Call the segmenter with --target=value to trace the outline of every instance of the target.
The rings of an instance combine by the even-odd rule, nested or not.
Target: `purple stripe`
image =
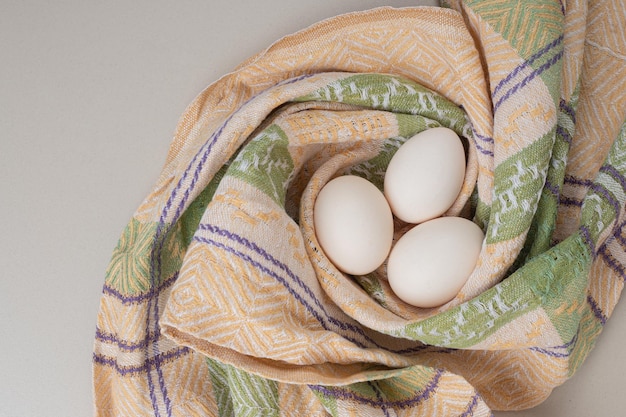
[[[559,187],[556,186],[551,183],[550,181],[546,179],[545,183],[545,187],[558,201],[560,192]]]
[[[480,146],[474,139],[474,143],[478,151],[485,155],[492,156],[493,158],[494,154],[493,151],[487,149]]]
[[[319,74],[315,73],[308,73],[310,74],[306,74],[299,76],[283,80],[274,85],[274,87],[284,86],[285,85],[289,85],[312,77]]]
[[[582,237],[585,243],[592,254],[595,254],[595,243],[591,238],[590,232],[587,226],[583,225],[579,228]]]
[[[602,325],[606,325],[607,318],[604,314],[602,310],[598,305],[596,301],[589,295],[588,294],[587,300],[593,312],[595,317],[599,320]]]
[[[375,393],[378,401],[383,402],[383,397],[381,392],[377,385],[377,384],[372,381],[367,381],[367,383],[372,389]],[[386,406],[382,405],[381,407],[383,412],[386,417],[390,417],[389,411],[388,410]]]
[[[319,385],[308,385],[311,389],[320,393],[328,397],[344,400],[353,401],[379,408],[387,407],[404,409],[415,406],[429,398],[433,394],[437,387],[444,370],[438,369],[432,379],[427,386],[414,397],[399,401],[392,401],[379,399],[375,400],[363,396],[359,394],[340,387],[327,387]]]
[[[491,143],[493,144],[494,143],[494,139],[491,137],[486,136],[478,134],[474,129],[472,129],[473,135],[477,138],[484,142]]]
[[[559,200],[559,204],[566,206],[571,206],[582,207],[582,201],[573,198],[565,197],[561,196]]]
[[[624,226],[626,226],[626,221],[623,222],[617,227],[614,233],[614,236],[616,240],[620,243],[620,245],[625,252],[626,250],[626,239],[623,234],[624,230]]]
[[[161,218],[157,226],[151,252],[150,284],[152,288],[155,288],[157,280],[160,278],[161,270],[160,256],[166,235],[163,230],[168,228],[163,221],[163,212]],[[154,297],[150,297],[148,301],[146,319],[146,331],[150,332],[151,325],[150,313],[154,309],[153,318],[154,325],[153,332],[160,333],[159,322],[159,307]],[[159,363],[155,363],[155,368],[157,372],[157,380],[166,408],[167,416],[172,417],[171,409],[168,405],[167,390],[163,383],[163,375]],[[147,372],[147,376],[150,396],[154,412],[156,417],[160,417],[158,401],[156,397],[155,386],[151,372]],[[150,360],[149,355],[149,348],[152,348],[153,357],[157,357],[161,354],[158,345],[158,338],[153,340],[145,349],[145,358],[146,362]]]
[[[563,127],[559,125],[556,128],[556,130],[557,134],[561,136],[561,137],[567,144],[571,146],[572,140],[572,138],[569,132]]]
[[[569,348],[577,342],[579,335],[580,329],[578,329],[576,333],[570,341],[564,344],[556,346],[549,347],[549,349],[567,349]]]
[[[178,276],[178,271],[173,276],[163,282],[157,287],[152,286],[151,290],[149,292],[137,295],[130,296],[122,294],[114,288],[105,284],[103,287],[103,293],[118,299],[124,304],[136,304],[150,299],[154,297],[158,297],[161,292],[171,286],[176,280]]]
[[[564,358],[569,357],[571,353],[569,352],[563,352],[565,353],[558,352],[554,352],[543,348],[537,347],[531,347],[530,350],[533,351],[544,354],[548,356],[554,357],[557,358]]]
[[[191,353],[191,349],[184,347],[177,347],[177,348],[167,352],[162,353],[145,361],[142,365],[120,365],[116,358],[111,357],[95,353],[93,355],[93,362],[97,364],[114,368],[119,375],[124,376],[131,376],[146,372],[149,374],[151,370],[166,363],[184,356]]]
[[[326,323],[326,319],[331,324],[345,331],[351,331],[356,333],[376,347],[389,350],[389,349],[379,344],[365,333],[361,327],[340,320],[329,314],[323,305],[317,298],[311,289],[285,264],[281,262],[256,244],[241,236],[210,224],[200,224],[199,229],[208,231],[238,243],[253,251],[261,256],[272,264],[280,269],[300,288],[311,298],[314,304],[321,312],[316,311],[315,307],[308,302],[299,294],[293,289],[287,280],[251,258],[247,255],[231,247],[213,240],[196,236],[194,240],[215,246],[237,256],[253,265],[274,278],[284,286],[320,323],[326,330],[330,330]],[[391,352],[407,354],[412,353],[416,353],[423,350],[429,346],[420,345],[415,347],[396,351],[390,350]],[[354,339],[342,336],[361,347],[367,347]]]
[[[452,353],[457,349],[451,348],[447,348],[439,347],[432,345],[422,345],[420,346],[414,347],[406,349],[393,351],[393,353],[402,354],[412,354],[417,353],[421,351],[428,350],[428,353]]]
[[[559,109],[563,112],[567,114],[571,119],[574,124],[576,123],[576,117],[574,109],[569,105],[562,99],[561,98],[559,105]]]
[[[494,139],[493,138],[482,135],[476,132],[474,128],[472,127],[473,138],[473,142],[477,149],[477,150],[483,154],[493,157],[494,155],[493,151],[489,149],[485,148],[480,145],[476,139],[477,138],[484,142],[488,144],[492,144],[494,143]]]
[[[137,350],[144,349],[148,346],[148,344],[159,338],[158,334],[151,333],[146,334],[146,336],[142,341],[136,342],[130,342],[120,338],[116,335],[111,333],[107,333],[97,328],[96,331],[96,339],[106,343],[115,344],[121,350],[128,351],[132,352]]]
[[[502,103],[508,99],[519,90],[528,84],[532,80],[550,68],[554,65],[561,59],[563,55],[563,51],[561,50],[549,60],[538,68],[532,72],[527,76],[519,83],[515,85],[502,97],[499,100],[495,105],[493,111],[495,113]]]
[[[590,180],[584,179],[580,179],[570,175],[568,175],[564,177],[564,182],[573,185],[581,186],[585,187],[589,187],[594,183]]]
[[[608,250],[607,245],[602,245],[598,251],[598,253],[609,267],[616,273],[620,276],[623,281],[626,281],[626,271],[621,263],[616,260]]]
[[[527,60],[517,66],[509,75],[499,82],[497,86],[494,89],[492,96],[495,96],[500,89],[504,87],[504,85],[513,79],[521,70],[529,67],[538,59],[554,47],[561,43],[563,40],[563,34],[545,46],[534,54]]]
[[[479,398],[480,400],[480,396],[476,391],[476,393],[472,398],[466,410],[460,417],[468,417],[473,416],[474,410],[478,404]]]
[[[570,341],[562,345],[545,348],[537,347],[533,347],[529,348],[529,350],[541,353],[550,356],[560,358],[570,357],[571,353],[569,348],[577,342],[579,334],[580,329],[578,329],[576,333]],[[568,349],[566,353],[560,352],[555,352],[551,351],[557,349]]]

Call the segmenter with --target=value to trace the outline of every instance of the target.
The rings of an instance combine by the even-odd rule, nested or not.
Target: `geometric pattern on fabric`
[[[489,416],[492,410],[515,410],[535,406],[575,373],[595,344],[621,295],[626,277],[626,95],[626,39],[606,32],[626,33],[626,10],[608,2],[585,2],[477,0],[449,1],[446,8],[383,8],[337,16],[280,40],[203,91],[183,114],[160,177],[121,235],[105,275],[94,344],[93,375],[96,414],[148,416],[433,415]],[[464,140],[468,167],[460,194],[446,215],[467,217],[481,227],[486,235],[477,265],[457,297],[442,306],[426,310],[408,305],[393,294],[387,281],[385,264],[367,276],[344,275],[328,261],[315,236],[312,208],[319,190],[332,178],[345,174],[362,175],[381,189],[387,164],[402,143],[418,132],[437,126],[451,127]],[[395,238],[406,231],[408,225],[395,221]]]

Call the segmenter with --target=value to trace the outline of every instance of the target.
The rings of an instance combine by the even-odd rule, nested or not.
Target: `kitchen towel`
[[[537,405],[575,372],[590,351],[619,298],[626,276],[626,124],[626,10],[614,1],[451,1],[443,7],[381,8],[338,16],[281,39],[204,90],[182,115],[159,179],[121,235],[106,273],[97,324],[93,361],[93,375],[96,415],[169,416],[317,416],[488,416],[492,410],[517,410]],[[394,152],[412,135],[434,126],[448,126],[464,139],[468,166],[461,194],[446,215],[466,216],[486,232],[480,258],[466,285],[453,300],[438,308],[422,309],[406,305],[389,290],[384,267],[364,276],[343,275],[327,260],[315,237],[312,206],[321,187],[338,174],[360,175],[381,188],[385,168]],[[398,236],[406,226],[396,221]]]

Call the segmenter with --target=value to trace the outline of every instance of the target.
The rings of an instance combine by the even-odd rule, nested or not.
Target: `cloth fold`
[[[125,228],[107,270],[98,319],[93,361],[96,415],[205,415],[440,415],[487,416],[494,410],[517,410],[537,405],[574,373],[588,354],[620,296],[625,280],[626,94],[619,86],[626,80],[626,39],[605,34],[605,27],[626,28],[626,10],[611,10],[609,2],[521,2],[485,1],[450,2],[447,7],[383,8],[337,16],[280,40],[204,90],[183,114],[158,182]],[[461,193],[447,214],[473,219],[486,233],[477,267],[457,297],[439,308],[423,309],[406,305],[393,294],[386,280],[385,265],[365,276],[342,275],[326,258],[315,237],[312,208],[319,189],[336,175],[360,175],[382,189],[386,165],[403,142],[420,131],[441,125],[455,130],[465,143],[468,168]],[[396,220],[396,239],[409,227]]]

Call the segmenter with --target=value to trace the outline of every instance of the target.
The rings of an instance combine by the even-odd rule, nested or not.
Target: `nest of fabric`
[[[94,358],[95,405],[100,415],[344,415],[490,415],[490,409],[513,410],[535,406],[575,372],[593,345],[619,297],[624,283],[624,203],[626,199],[626,93],[614,87],[626,79],[626,46],[600,31],[608,19],[624,27],[624,11],[606,14],[601,3],[592,6],[482,1],[450,4],[451,8],[385,8],[339,16],[280,40],[207,88],[183,114],[160,178],[123,233],[107,272],[98,321]],[[404,303],[389,289],[384,265],[366,276],[344,275],[328,261],[316,238],[312,219],[315,196],[330,179],[342,174],[360,175],[382,189],[386,165],[402,143],[417,133],[437,125],[453,129],[466,143],[467,169],[461,194],[446,214],[470,218],[486,232],[480,258],[466,285],[453,300],[438,308],[422,309]],[[398,221],[397,236],[406,228]]]

